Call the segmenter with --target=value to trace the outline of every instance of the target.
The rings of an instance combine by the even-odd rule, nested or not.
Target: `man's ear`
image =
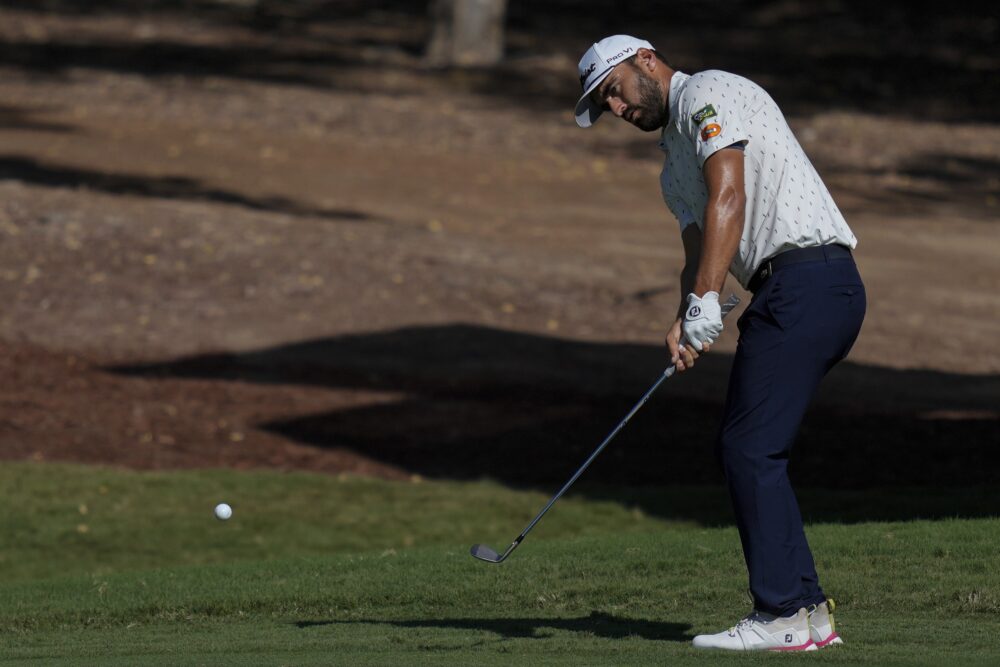
[[[653,51],[644,47],[640,47],[637,51],[637,60],[641,67],[650,73],[654,71],[658,64],[658,59]]]

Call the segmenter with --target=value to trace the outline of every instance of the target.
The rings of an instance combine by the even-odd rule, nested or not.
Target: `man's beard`
[[[638,69],[639,103],[635,108],[641,111],[640,116],[634,124],[638,128],[647,132],[657,130],[664,126],[669,119],[669,113],[658,85],[654,79]]]

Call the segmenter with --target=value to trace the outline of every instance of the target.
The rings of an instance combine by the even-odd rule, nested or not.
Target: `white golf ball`
[[[214,509],[214,513],[217,519],[224,521],[229,519],[232,515],[232,509],[229,504],[223,503],[219,503]]]

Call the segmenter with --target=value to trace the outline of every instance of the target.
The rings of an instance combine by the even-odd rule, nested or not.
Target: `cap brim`
[[[589,96],[612,71],[615,67],[609,67],[594,79],[589,86],[585,89],[576,106],[575,112],[577,125],[583,128],[590,127],[600,116],[603,112],[603,109],[592,102]]]
[[[603,112],[601,108],[596,107],[590,100],[586,94],[578,103],[575,110],[576,120],[579,127],[586,128],[594,124]]]

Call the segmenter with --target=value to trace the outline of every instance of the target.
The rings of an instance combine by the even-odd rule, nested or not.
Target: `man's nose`
[[[608,103],[611,110],[617,117],[621,117],[625,111],[627,106],[621,98],[611,97]]]

